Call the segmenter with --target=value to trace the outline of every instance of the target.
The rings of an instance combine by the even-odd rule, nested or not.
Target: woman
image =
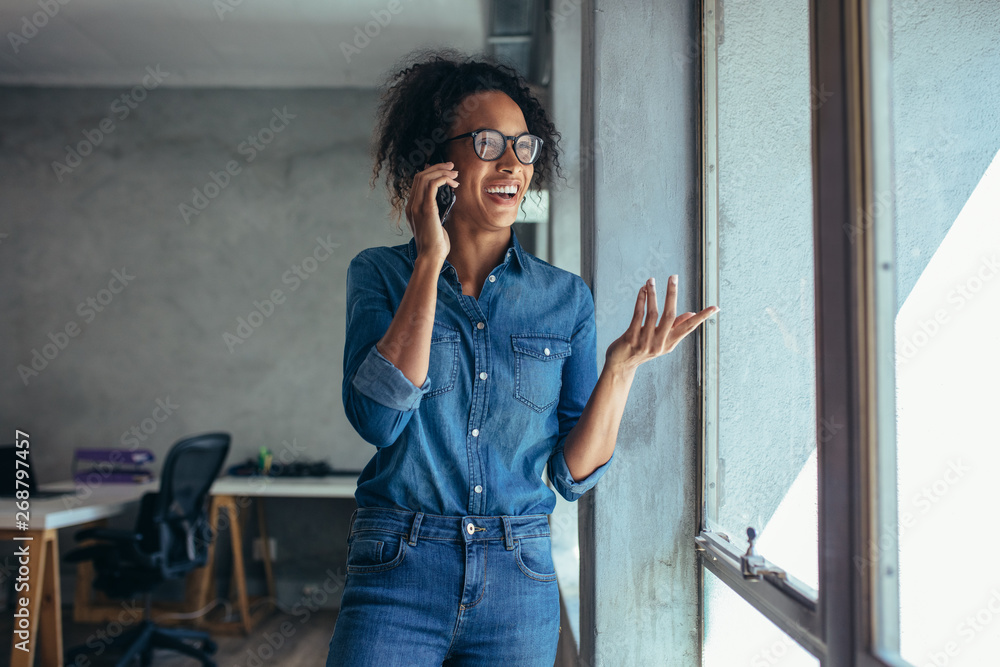
[[[363,249],[349,265],[343,399],[350,423],[378,450],[360,475],[349,538],[348,573],[327,665],[552,665],[555,660],[560,613],[547,516],[555,506],[555,496],[541,478],[544,469],[560,495],[573,502],[594,485],[611,464],[619,425],[636,367],[670,350],[718,308],[674,316],[676,276],[668,284],[665,315],[659,322],[654,279],[639,289],[633,318],[626,332],[609,346],[600,378],[597,373],[594,300],[583,279],[524,252],[511,228],[527,189],[541,189],[558,170],[557,132],[524,81],[509,67],[448,52],[420,56],[390,78],[378,112],[373,186],[384,166],[397,221],[402,208],[414,237],[407,244]],[[442,225],[437,193],[445,185],[456,197]]]

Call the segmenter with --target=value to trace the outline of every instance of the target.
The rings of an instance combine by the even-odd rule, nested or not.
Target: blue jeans
[[[560,628],[559,594],[552,554],[547,514],[512,516],[445,516],[385,508],[358,508],[353,515],[348,540],[347,576],[326,667],[451,666],[508,665],[550,667],[554,664]]]

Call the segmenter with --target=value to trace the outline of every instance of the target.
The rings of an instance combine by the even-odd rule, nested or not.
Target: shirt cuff
[[[614,458],[616,451],[612,453],[612,457],[606,462],[593,471],[590,475],[579,481],[574,481],[566,463],[563,450],[561,447],[550,459],[550,475],[553,479],[553,483],[557,483],[577,497],[582,495],[594,486],[611,464]]]
[[[401,411],[410,411],[418,406],[423,395],[429,391],[431,383],[429,374],[421,387],[417,387],[404,374],[379,352],[376,345],[372,345],[368,354],[359,366],[352,384],[361,393],[384,406]]]

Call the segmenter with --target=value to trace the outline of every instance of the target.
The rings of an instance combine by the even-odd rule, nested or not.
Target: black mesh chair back
[[[206,497],[222,467],[228,453],[231,437],[228,433],[214,432],[183,439],[172,447],[162,468],[159,492],[144,500],[137,527],[143,535],[143,551],[159,551],[161,574],[166,579],[172,579],[206,563],[211,534],[206,508]]]

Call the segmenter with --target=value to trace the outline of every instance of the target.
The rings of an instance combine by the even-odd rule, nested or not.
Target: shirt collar
[[[508,245],[507,255],[505,257],[505,262],[512,257],[516,258],[516,261],[520,268],[524,269],[524,262],[523,251],[513,227],[511,227],[511,241]],[[411,262],[415,261],[417,254],[415,241],[415,237],[412,237],[408,243],[408,254]],[[451,265],[446,259],[441,268],[440,273],[442,273]]]

